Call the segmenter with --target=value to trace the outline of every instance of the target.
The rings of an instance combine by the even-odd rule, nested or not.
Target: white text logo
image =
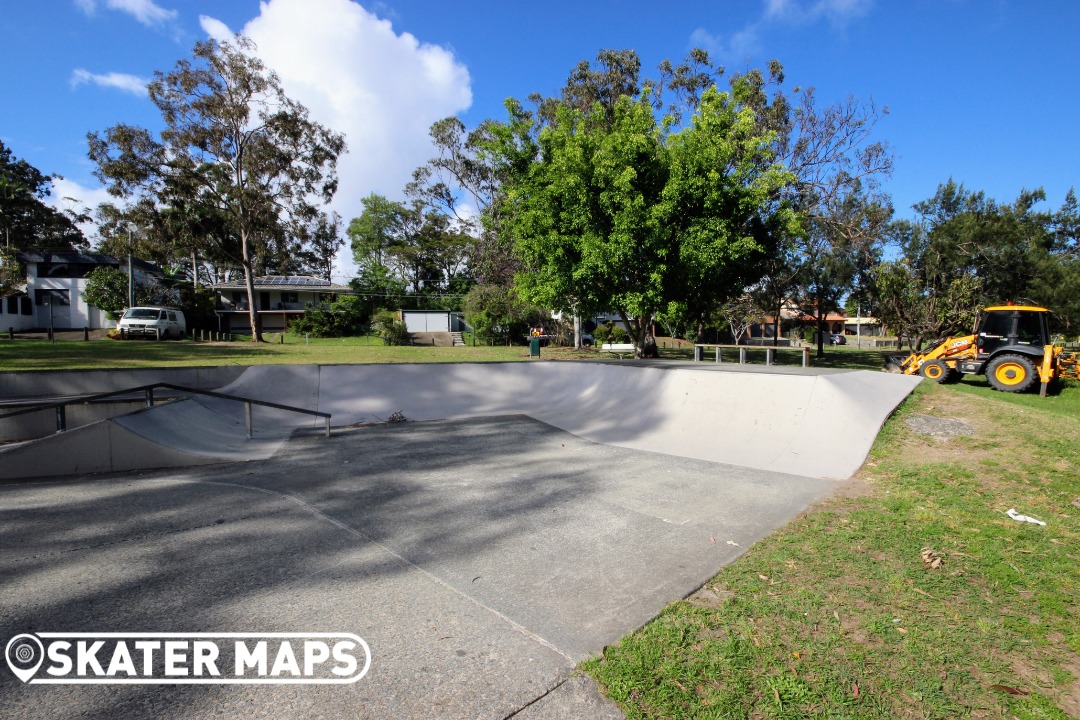
[[[370,648],[358,635],[345,633],[50,633],[18,634],[7,643],[5,654],[9,667],[16,676],[27,684],[342,684],[358,682],[367,672],[371,662]]]

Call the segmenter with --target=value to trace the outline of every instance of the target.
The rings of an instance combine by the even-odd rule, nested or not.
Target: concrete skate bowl
[[[410,421],[525,415],[597,443],[814,478],[845,479],[862,465],[883,422],[918,382],[918,378],[862,371],[821,374],[801,372],[730,372],[703,365],[642,366],[631,363],[537,362],[523,363],[272,366],[251,367],[218,392],[331,413],[334,427],[384,422],[397,412]],[[195,398],[111,419],[0,452],[0,480],[206,464],[271,457],[296,430],[317,428],[310,416],[255,407],[253,439],[246,438],[243,403],[213,398]]]

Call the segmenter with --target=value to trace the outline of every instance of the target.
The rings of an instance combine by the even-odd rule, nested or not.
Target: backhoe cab
[[[906,357],[891,357],[886,362],[886,370],[908,374],[917,374],[939,383],[955,382],[965,374],[985,374],[993,389],[1006,392],[1025,392],[1039,382],[1041,395],[1045,395],[1049,382],[1062,377],[1077,378],[1077,355],[1051,343],[1048,324],[1049,310],[1040,307],[1008,305],[985,308],[977,334],[973,335],[947,338],[924,352],[916,352]]]

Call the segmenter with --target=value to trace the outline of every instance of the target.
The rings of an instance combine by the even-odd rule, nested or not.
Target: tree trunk
[[[248,300],[249,321],[252,334],[252,342],[262,342],[261,325],[261,319],[257,309],[254,282],[253,265],[250,255],[250,249],[246,231],[241,230],[242,263]]]
[[[825,358],[824,347],[824,338],[825,314],[822,308],[823,306],[819,297],[818,299],[817,316],[816,320],[817,330],[817,358]]]
[[[776,309],[773,325],[773,343],[774,347],[778,347],[779,334],[781,327],[780,315],[782,307],[782,300],[781,303]]]
[[[619,310],[619,316],[629,330],[635,349],[635,358],[655,358],[659,357],[655,339],[652,329],[651,315],[636,318],[634,322],[630,322],[625,312]]]

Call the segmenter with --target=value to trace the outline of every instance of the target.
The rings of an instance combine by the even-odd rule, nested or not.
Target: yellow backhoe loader
[[[886,360],[886,370],[908,374],[918,374],[937,383],[955,382],[967,374],[985,374],[992,388],[1006,392],[1025,392],[1039,382],[1041,395],[1045,396],[1049,383],[1060,378],[1078,378],[1078,354],[1051,343],[1048,325],[1049,311],[1042,307],[1006,305],[985,308],[978,331],[973,335],[947,338],[924,352],[915,352],[906,357],[894,356]]]

